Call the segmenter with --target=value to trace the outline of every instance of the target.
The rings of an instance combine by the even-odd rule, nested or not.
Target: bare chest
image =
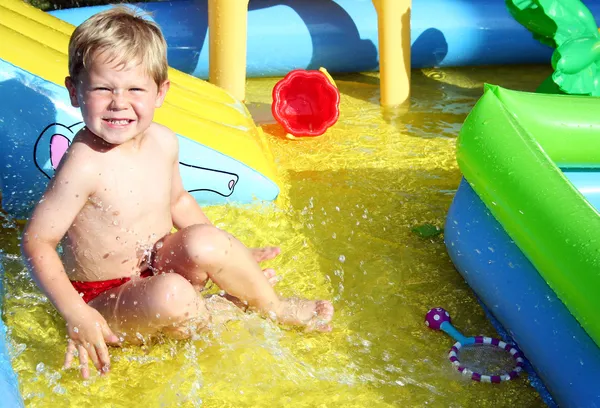
[[[117,164],[109,168],[105,167],[99,175],[97,188],[95,194],[89,199],[88,211],[97,213],[98,218],[110,218],[111,222],[122,223],[126,221],[135,222],[142,218],[148,218],[157,213],[162,213],[170,207],[170,201],[172,177],[172,166],[164,160],[153,160],[152,156],[146,155],[141,157]]]

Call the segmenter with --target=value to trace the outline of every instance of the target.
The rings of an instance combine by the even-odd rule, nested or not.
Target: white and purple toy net
[[[464,376],[478,382],[498,383],[516,378],[523,369],[525,364],[525,359],[519,350],[514,346],[498,339],[484,336],[464,337],[457,329],[452,326],[449,313],[441,308],[433,308],[427,314],[425,320],[426,325],[435,330],[442,330],[458,341],[449,350],[448,358],[456,369]]]

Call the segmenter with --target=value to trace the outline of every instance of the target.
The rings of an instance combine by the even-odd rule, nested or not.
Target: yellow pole
[[[240,100],[244,102],[245,96],[247,41],[247,26],[248,0],[208,0],[209,39],[209,81],[224,89]]]
[[[385,106],[401,105],[410,98],[410,48],[411,44],[410,33],[410,14],[412,0],[372,0],[378,15],[379,62],[380,68],[380,82],[381,104]]]

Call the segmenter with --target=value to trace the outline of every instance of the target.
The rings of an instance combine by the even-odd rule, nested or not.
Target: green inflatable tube
[[[600,169],[600,99],[580,96],[538,94],[512,91],[496,86],[486,85],[484,94],[467,117],[458,139],[457,161],[464,176],[491,212],[594,341],[600,346],[600,215],[596,210],[565,177],[561,169]]]

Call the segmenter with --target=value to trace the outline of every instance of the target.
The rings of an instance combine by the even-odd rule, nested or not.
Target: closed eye
[[[145,92],[145,89],[141,88],[130,88],[130,91],[135,92]]]
[[[106,87],[94,87],[93,90],[96,91],[110,91],[110,89]]]

